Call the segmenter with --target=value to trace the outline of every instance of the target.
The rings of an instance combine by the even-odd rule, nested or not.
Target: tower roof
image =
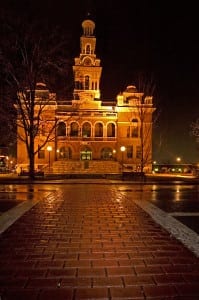
[[[93,21],[90,19],[86,19],[82,22],[83,34],[86,36],[93,36],[94,31],[95,27],[95,25],[94,21]]]

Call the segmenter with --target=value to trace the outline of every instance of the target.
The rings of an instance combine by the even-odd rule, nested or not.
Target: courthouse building
[[[74,88],[72,100],[59,101],[56,97],[56,93],[50,93],[44,83],[37,83],[36,100],[38,104],[40,98],[47,101],[41,120],[41,129],[35,139],[35,149],[38,149],[48,134],[48,129],[52,128],[52,123],[56,124],[53,134],[46,145],[39,151],[35,157],[35,168],[56,173],[118,173],[125,169],[139,171],[142,164],[146,172],[151,172],[152,164],[152,116],[154,111],[152,95],[145,95],[143,91],[138,91],[134,85],[127,86],[126,89],[110,102],[101,99],[100,90],[100,80],[102,72],[102,68],[100,59],[96,57],[96,38],[94,34],[95,24],[92,20],[87,19],[82,22],[83,35],[80,38],[80,55],[74,59],[73,71],[74,77]],[[17,147],[17,164],[22,168],[26,168],[29,162],[26,152],[25,144],[18,140]],[[18,130],[23,130],[19,126]]]

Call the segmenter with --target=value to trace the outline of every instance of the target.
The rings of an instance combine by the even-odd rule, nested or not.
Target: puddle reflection
[[[191,211],[199,211],[199,193],[198,186],[196,185],[183,185],[178,184],[174,185],[163,185],[165,186],[157,185],[152,185],[151,190],[151,196],[148,200],[152,202],[160,208],[169,212],[176,211],[186,211],[187,209]]]

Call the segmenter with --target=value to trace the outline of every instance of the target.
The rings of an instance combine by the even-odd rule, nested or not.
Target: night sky
[[[71,49],[72,57],[79,56],[79,39],[82,32],[81,24],[89,11],[96,24],[95,34],[97,39],[97,47],[96,51],[97,57],[101,59],[103,70],[101,84],[101,95],[103,99],[113,100],[119,92],[124,90],[127,85],[135,84],[135,79],[138,72],[152,73],[156,83],[156,90],[154,96],[154,103],[157,108],[158,118],[154,125],[154,132],[153,159],[159,162],[168,162],[175,163],[176,157],[180,156],[183,163],[195,162],[199,161],[199,151],[195,138],[190,135],[190,124],[199,117],[198,103],[199,97],[199,45],[198,20],[196,3],[177,1],[138,1],[126,0],[120,1],[106,0],[64,0],[17,0],[5,0],[6,4],[11,10],[15,10],[17,14],[26,13],[31,14],[33,18],[45,17],[53,23],[61,26],[66,33],[72,36]]]

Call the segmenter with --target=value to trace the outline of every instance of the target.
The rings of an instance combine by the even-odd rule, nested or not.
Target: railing
[[[87,137],[71,136],[58,136],[57,138],[58,140],[62,140],[65,139],[63,140],[78,141],[116,141],[116,137]]]

